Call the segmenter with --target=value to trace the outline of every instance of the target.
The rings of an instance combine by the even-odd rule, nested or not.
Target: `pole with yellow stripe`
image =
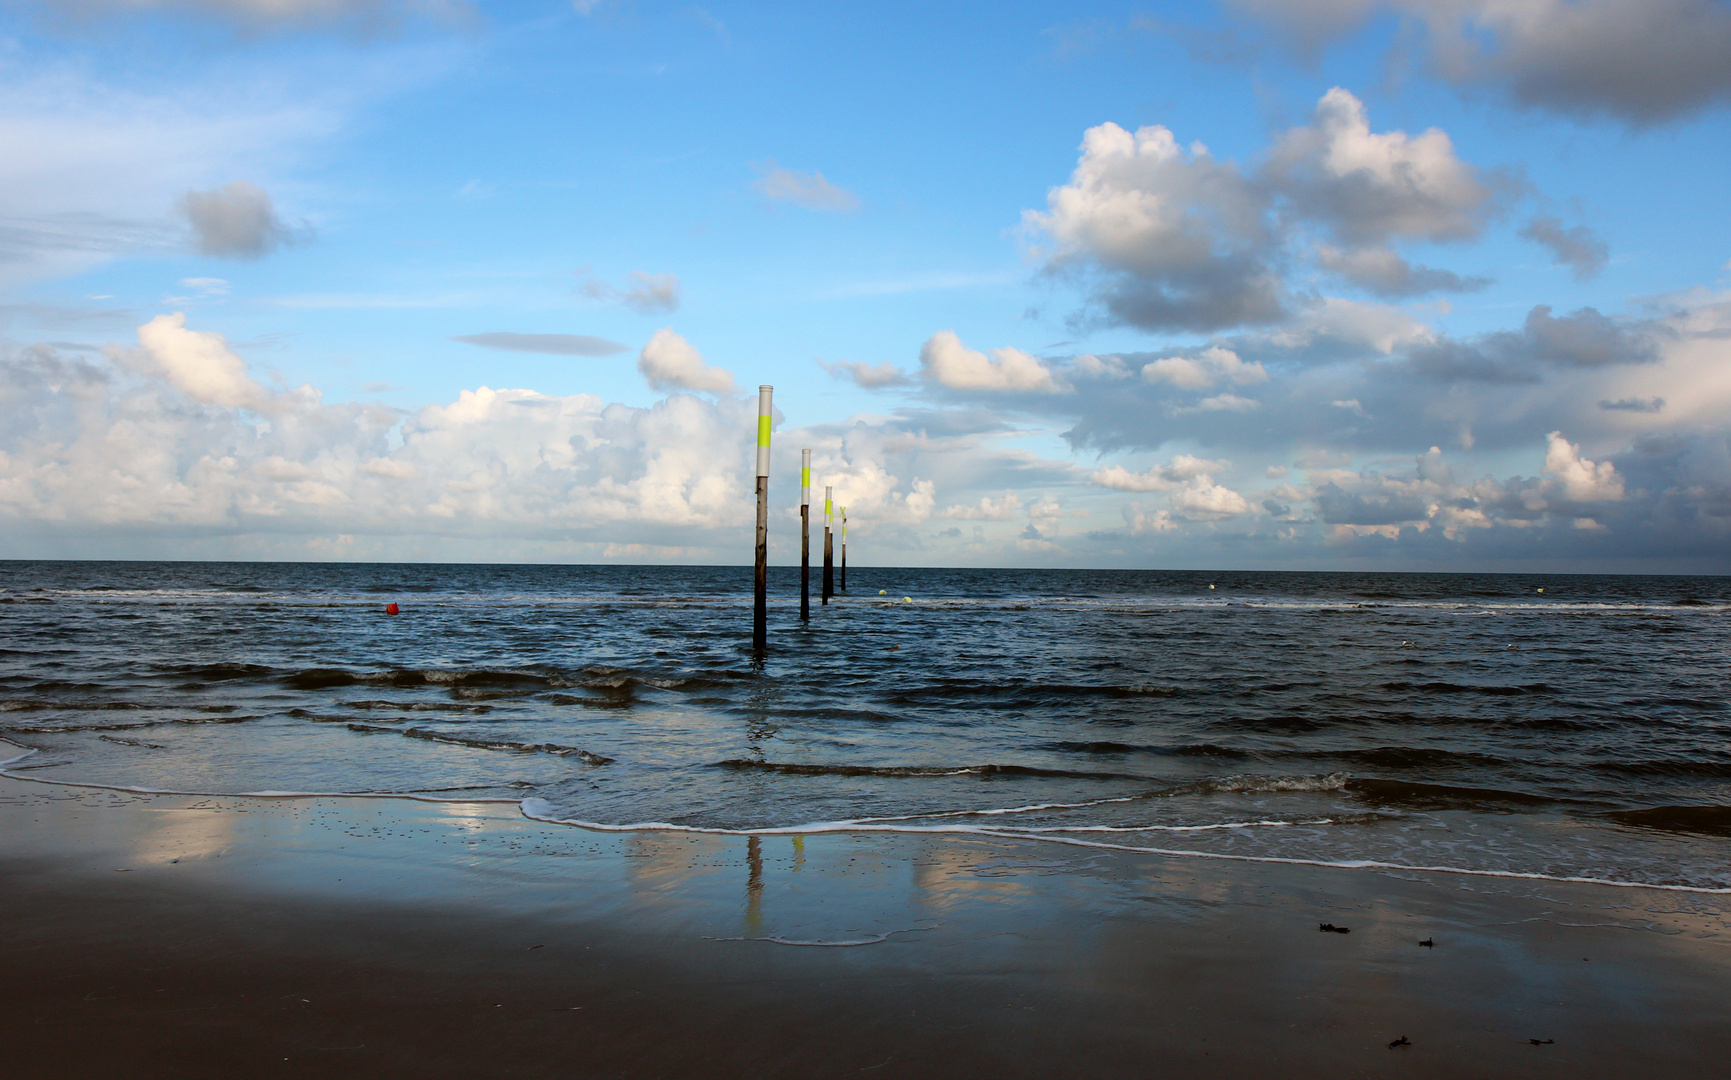
[[[768,520],[768,486],[772,416],[772,385],[759,385],[756,461],[756,545],[753,644],[754,652],[761,658],[767,649],[767,542]]]
[[[833,487],[825,487],[823,549],[822,603],[826,606],[834,591],[833,538],[832,532],[833,508]]]
[[[847,559],[846,555],[847,537],[847,507],[840,507],[841,525],[840,583],[840,591],[846,592],[846,571]]]
[[[801,601],[800,616],[802,621],[809,621],[809,538],[811,449],[802,449],[800,514],[801,522]]]

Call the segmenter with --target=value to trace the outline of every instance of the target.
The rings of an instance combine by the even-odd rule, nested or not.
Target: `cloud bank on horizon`
[[[806,8],[547,3],[531,10],[384,0],[94,2],[0,7],[17,48],[0,65],[0,136],[29,150],[0,164],[0,557],[191,557],[744,562],[749,549],[756,384],[776,384],[773,557],[796,560],[797,449],[814,449],[814,483],[837,488],[862,563],[913,564],[1680,571],[1731,573],[1731,283],[1722,175],[1731,97],[1731,6],[1721,0],[1236,0],[1157,13],[1119,4],[990,15],[959,6],[891,6],[846,34]],[[143,41],[186,62],[171,72],[136,55]]]

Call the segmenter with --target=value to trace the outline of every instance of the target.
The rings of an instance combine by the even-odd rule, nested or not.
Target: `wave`
[[[111,743],[139,748],[158,749],[166,749],[165,745],[145,742],[141,740],[115,736],[104,734],[100,734],[97,739]]]
[[[262,665],[233,662],[219,662],[219,663],[177,666],[170,669],[173,674],[194,679],[201,682],[227,681],[245,679],[261,679],[275,674],[275,669]]]
[[[1620,824],[1668,832],[1731,837],[1731,805],[1685,805],[1681,806],[1661,806],[1635,810],[1607,813],[1605,817]]]
[[[1042,744],[1037,748],[1057,752],[1095,754],[1147,754],[1161,756],[1192,757],[1244,758],[1251,756],[1248,752],[1208,743],[1164,746],[1129,744],[1106,740],[1062,741]]]
[[[123,712],[171,709],[194,711],[231,711],[235,706],[202,706],[173,703],[136,702],[127,700],[80,702],[21,699],[0,703],[0,712],[29,711]]]
[[[300,671],[286,677],[284,683],[295,689],[312,690],[361,685],[476,687],[549,687],[569,685],[550,676],[531,672],[484,669],[461,670],[441,669],[392,669],[376,672],[356,672],[343,669],[313,668]]]
[[[1501,756],[1469,751],[1424,747],[1383,746],[1363,749],[1324,749],[1291,752],[1294,757],[1336,759],[1373,767],[1409,770],[1459,769],[1472,767],[1500,769],[1511,764],[1510,759]],[[1287,753],[1277,753],[1271,756],[1286,757]]]
[[[215,716],[200,718],[179,718],[108,724],[26,725],[9,726],[3,729],[6,733],[39,734],[60,734],[86,732],[119,731],[174,725],[199,726],[245,723],[261,718],[253,715]]]
[[[990,764],[959,766],[877,766],[767,762],[748,759],[732,759],[713,763],[716,768],[805,776],[924,778],[964,776],[1025,776],[1076,779],[1147,781],[1147,777],[1121,773],[1077,771],[1026,766]]]
[[[1353,778],[1345,784],[1346,790],[1360,801],[1376,806],[1398,807],[1404,809],[1472,809],[1483,810],[1504,807],[1539,807],[1575,801],[1517,791],[1436,784],[1391,779]]]
[[[443,701],[428,702],[424,701],[405,702],[381,700],[361,700],[359,701],[340,701],[335,704],[342,707],[369,711],[382,710],[413,712],[452,712],[474,714],[484,714],[492,711],[492,706],[481,704],[471,704]]]
[[[1473,684],[1438,681],[1419,683],[1403,681],[1392,681],[1381,684],[1378,688],[1386,692],[1417,691],[1421,693],[1444,694],[1477,694],[1493,696],[1514,696],[1555,693],[1554,689],[1544,682],[1516,685],[1488,684]]]
[[[891,703],[915,705],[934,700],[945,701],[975,698],[987,698],[1001,704],[1035,704],[1054,699],[1087,698],[1112,698],[1175,697],[1198,691],[1170,685],[1143,683],[1125,685],[1072,683],[1010,683],[975,680],[947,680],[891,690],[884,695]]]
[[[1595,762],[1591,767],[1600,771],[1643,777],[1704,778],[1713,779],[1731,779],[1731,761],[1702,761],[1674,760],[1670,761],[1613,761]]]
[[[1193,781],[1177,788],[1168,794],[1176,795],[1217,793],[1250,794],[1292,792],[1303,793],[1339,791],[1347,788],[1353,780],[1347,773],[1336,772],[1316,775],[1287,775],[1243,774]]]
[[[565,694],[551,694],[541,700],[553,705],[564,706],[577,706],[600,709],[629,709],[636,704],[633,694],[628,690],[600,696],[581,696]]]
[[[387,733],[441,743],[479,749],[525,753],[544,753],[562,757],[574,756],[591,765],[602,765],[612,763],[614,759],[589,752],[577,747],[550,743],[530,743],[500,740],[492,740],[450,735],[419,728],[394,728],[368,724],[348,723],[349,730],[364,733]]]

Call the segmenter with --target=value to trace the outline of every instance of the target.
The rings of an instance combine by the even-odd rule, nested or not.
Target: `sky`
[[[751,561],[757,386],[774,385],[770,557],[797,563],[800,449],[849,515],[850,560],[860,565],[1731,573],[1731,3],[1720,0],[1223,0],[1213,3],[666,3],[644,0],[0,0],[0,557],[743,564]]]

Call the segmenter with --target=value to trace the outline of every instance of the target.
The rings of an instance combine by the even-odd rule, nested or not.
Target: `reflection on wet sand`
[[[747,858],[748,872],[745,902],[745,931],[748,936],[757,936],[762,933],[763,863],[760,837],[750,835],[747,839]]]
[[[192,859],[221,857],[233,847],[248,816],[207,804],[196,804],[185,807],[145,807],[145,813],[138,815],[139,824],[130,832],[131,860],[138,865],[173,863]]]

